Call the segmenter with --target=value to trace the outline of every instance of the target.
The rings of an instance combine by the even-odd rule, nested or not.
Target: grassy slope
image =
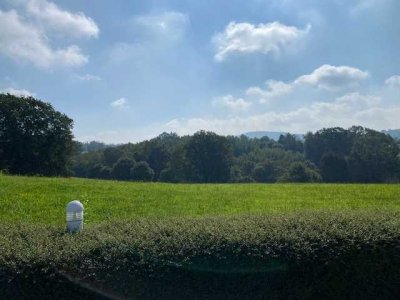
[[[400,242],[400,185],[318,185],[302,184],[194,185],[152,184],[76,179],[13,177],[0,175],[0,279],[0,294],[4,299],[27,298],[70,299],[77,294],[77,286],[60,277],[60,271],[118,297],[138,299],[224,299],[245,298],[298,299],[379,299],[399,299]],[[73,235],[65,233],[65,204],[72,199],[79,199],[85,203],[88,226],[81,234]],[[256,215],[273,213],[267,217]],[[148,215],[155,218],[139,218]]]
[[[86,205],[86,224],[93,224],[103,220],[134,218],[144,216],[161,217],[230,215],[241,214],[279,213],[306,211],[368,211],[381,210],[400,211],[400,185],[339,185],[317,184],[237,184],[233,185],[225,184],[207,184],[201,185],[181,184],[137,183],[79,179],[75,178],[66,179],[0,176],[0,218],[4,221],[20,221],[33,223],[64,224],[65,205],[69,200],[79,199]]]

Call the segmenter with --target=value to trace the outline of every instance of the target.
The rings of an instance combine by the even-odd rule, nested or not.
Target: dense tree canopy
[[[69,172],[68,168],[73,149],[72,133],[73,121],[64,114],[57,111],[49,104],[35,99],[31,97],[18,97],[11,95],[0,94],[0,168],[12,174],[38,174],[50,176],[59,175],[65,175]]]
[[[305,139],[304,147],[305,153],[306,158],[319,166],[321,162],[321,158],[325,153],[330,152],[343,156],[349,155],[351,150],[353,133],[352,132],[339,127],[332,128],[322,129],[313,134],[310,132],[306,134]]]
[[[345,157],[343,155],[332,152],[327,152],[322,156],[320,165],[321,173],[322,177],[325,182],[348,182],[349,176],[348,164]]]
[[[294,135],[288,133],[285,135],[281,135],[279,138],[278,143],[282,145],[286,151],[287,150],[302,153],[303,151],[303,144],[301,140],[300,140]]]
[[[354,126],[347,130],[340,128],[331,128],[319,130],[315,133],[308,133],[305,137],[305,156],[320,167],[324,181],[329,182],[381,182],[398,180],[399,147],[393,138],[384,133],[358,126]]]
[[[24,98],[7,95],[0,95],[0,171],[16,174],[39,174],[48,176],[69,175],[92,178],[124,180],[178,182],[302,182],[400,182],[400,141],[394,139],[387,134],[358,126],[345,129],[339,127],[322,129],[313,133],[309,132],[303,137],[289,134],[281,135],[277,142],[267,137],[257,138],[250,138],[244,135],[238,136],[220,136],[212,132],[200,131],[191,136],[179,136],[174,133],[164,133],[153,139],[134,144],[109,145],[99,142],[81,143],[72,140],[72,120],[62,113],[55,111],[51,105],[30,97]]]
[[[186,146],[186,157],[188,161],[191,173],[192,180],[196,182],[226,182],[229,180],[229,176],[231,163],[231,149],[225,138],[217,135],[211,132],[200,131],[200,132],[195,133]]]
[[[136,163],[131,170],[131,175],[133,180],[140,181],[152,181],[154,176],[154,172],[153,169],[151,169],[148,163],[143,161]]]
[[[263,182],[267,183],[280,182],[388,182],[399,181],[400,171],[399,144],[388,135],[372,130],[356,126],[348,129],[338,128],[327,128],[306,135],[303,141],[296,136],[288,134],[281,136],[277,142],[267,137],[257,139],[244,136],[219,136],[211,132],[200,131],[191,136],[180,137],[173,133],[164,133],[154,139],[135,144],[128,144],[109,148],[95,152],[78,154],[75,159],[75,171],[77,176],[101,178],[109,178],[110,168],[120,159],[129,159],[140,163],[143,174],[139,178],[132,169],[128,175],[124,176],[115,172],[111,174],[111,178],[127,180],[149,180],[169,182]],[[128,174],[129,164],[124,174]]]
[[[400,152],[399,147],[391,137],[382,133],[367,129],[359,129],[355,135],[354,140],[349,158],[349,167],[351,175],[353,181],[358,182],[383,182],[394,178],[399,162],[398,156]]]

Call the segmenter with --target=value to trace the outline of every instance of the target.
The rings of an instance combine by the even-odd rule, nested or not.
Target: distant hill
[[[382,130],[383,133],[388,134],[394,138],[399,139],[400,139],[400,129],[391,129],[387,130]]]
[[[106,144],[101,142],[95,141],[87,142],[83,142],[75,141],[75,142],[77,145],[80,153],[91,152],[100,150],[104,150],[104,149],[117,146],[118,145],[110,144]]]
[[[279,139],[280,135],[285,135],[287,132],[264,131],[263,131],[254,131],[250,132],[244,133],[247,137],[252,138],[260,138],[265,137],[265,136],[269,138],[277,141]],[[400,139],[400,129],[391,129],[387,130],[382,130],[381,132],[389,135],[394,138],[399,139]],[[299,139],[303,140],[304,138],[304,134],[295,134]]]
[[[258,138],[267,137],[269,138],[277,141],[279,139],[280,135],[284,135],[288,133],[289,132],[283,132],[265,131],[252,131],[254,132],[250,132],[244,133],[244,135],[250,138]],[[304,136],[304,134],[293,134],[296,136],[300,139],[302,140]]]

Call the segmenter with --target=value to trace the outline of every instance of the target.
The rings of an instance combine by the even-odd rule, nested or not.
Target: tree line
[[[309,132],[301,139],[291,134],[281,135],[277,141],[267,138],[250,138],[244,135],[238,136],[222,136],[206,131],[200,131],[190,136],[179,136],[174,133],[164,133],[153,139],[133,144],[109,145],[98,142],[84,143],[73,141],[72,130],[73,121],[63,114],[56,112],[51,105],[32,98],[20,98],[9,95],[0,95],[0,169],[11,174],[23,174],[53,176],[70,176],[105,179],[141,181],[211,183],[240,182],[378,182],[400,182],[400,141],[380,132],[359,126],[346,129],[338,127],[321,129],[315,132]]]
[[[180,137],[174,133],[164,133],[157,137],[148,141],[107,148],[103,150],[76,154],[73,163],[75,176],[93,178],[149,181],[215,183],[221,182],[264,182],[268,183],[279,182],[398,182],[400,177],[400,147],[391,137],[377,131],[353,125],[350,129],[336,128],[322,129],[314,133],[308,132],[302,141],[292,134],[281,135],[277,142],[267,137],[258,139],[245,136],[220,136],[212,132],[200,131],[191,136]]]

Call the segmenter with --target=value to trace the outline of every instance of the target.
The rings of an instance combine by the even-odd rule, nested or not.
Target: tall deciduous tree
[[[129,158],[125,158],[123,157],[118,160],[114,165],[112,169],[112,177],[116,179],[123,180],[130,180],[132,179],[131,170],[134,166],[135,165],[135,161]]]
[[[170,159],[170,155],[166,147],[159,144],[155,144],[153,143],[151,148],[150,148],[148,156],[147,161],[149,165],[154,172],[154,179],[158,179],[160,175],[161,171],[167,167],[167,164]]]
[[[345,157],[335,153],[331,152],[327,152],[322,156],[321,163],[321,174],[324,182],[348,182],[349,178],[349,174],[348,165]]]
[[[43,102],[30,97],[18,97],[7,94],[0,94],[0,169],[4,169],[13,174],[39,174],[49,176],[68,174],[68,169],[69,163],[73,150],[72,133],[73,121],[64,114],[57,111],[48,103]]]
[[[212,132],[200,131],[195,133],[186,146],[186,156],[191,169],[192,180],[198,182],[227,182],[229,179],[232,153],[226,138],[218,135]]]
[[[281,179],[282,181],[291,182],[320,182],[321,180],[319,173],[309,167],[306,163],[300,162],[295,162],[290,165],[290,166],[286,173]]]
[[[271,161],[265,161],[256,165],[253,171],[252,176],[257,182],[267,182],[272,183],[270,182],[275,182],[277,178],[277,172],[275,167]]]
[[[142,181],[152,181],[154,176],[154,172],[153,169],[151,169],[148,163],[143,161],[136,163],[132,169],[131,167],[131,176],[133,180]]]
[[[302,141],[298,139],[295,135],[288,133],[284,135],[280,135],[278,142],[280,144],[284,147],[285,150],[293,151],[294,152],[298,152],[302,153],[303,151],[303,145]]]
[[[338,154],[342,156],[346,156],[350,153],[352,145],[352,136],[349,131],[339,127],[333,128],[325,128],[320,130],[313,134],[309,132],[305,136],[305,141],[304,145],[306,158],[308,159],[320,167],[322,155],[328,152],[332,152]]]
[[[399,163],[399,157],[398,157],[400,150],[393,138],[388,135],[372,130],[360,127],[358,127],[357,133],[351,152],[349,160],[351,175],[353,181],[358,182],[382,182],[394,179],[397,167]]]

